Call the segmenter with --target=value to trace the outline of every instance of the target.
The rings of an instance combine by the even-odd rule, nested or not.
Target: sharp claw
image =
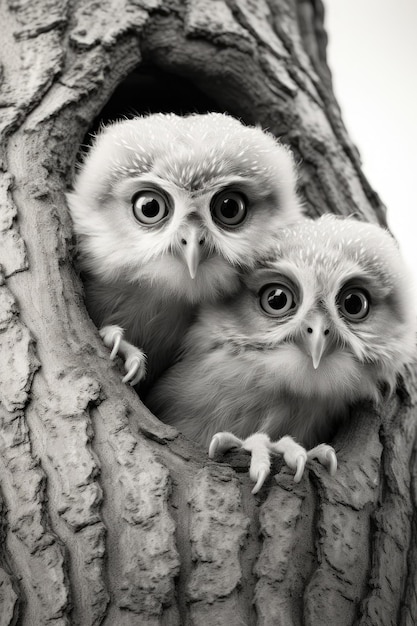
[[[214,457],[219,446],[219,437],[216,435],[214,435],[210,443],[209,450],[209,458],[213,458]]]
[[[136,369],[133,365],[132,367],[128,372],[122,379],[122,382],[125,383],[130,383],[130,379],[132,375],[136,373]]]
[[[297,468],[296,472],[294,476],[294,482],[298,483],[301,479],[304,471],[306,460],[304,456],[303,455],[299,455],[296,460],[296,464]]]
[[[138,373],[135,377],[134,379],[129,382],[130,386],[132,386],[132,387],[138,384],[142,379],[142,377],[140,373]]]
[[[138,371],[140,366],[140,362],[139,358],[135,358],[130,368],[124,377],[123,376],[122,382],[125,383],[129,382],[136,375]],[[133,384],[133,381],[130,383]]]
[[[337,469],[337,458],[335,453],[334,450],[328,450],[326,454],[326,459],[328,460],[329,466],[329,472],[331,476],[335,476]]]
[[[110,360],[114,360],[116,358],[118,351],[119,350],[122,337],[120,333],[115,333],[114,336],[114,340],[112,350],[110,356]]]
[[[269,473],[269,471],[265,469],[261,469],[258,474],[257,481],[255,485],[252,490],[252,494],[256,494],[260,489],[263,485],[265,480]]]

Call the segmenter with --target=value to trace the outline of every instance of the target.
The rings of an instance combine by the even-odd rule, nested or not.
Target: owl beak
[[[187,265],[191,279],[194,279],[202,257],[202,246],[204,243],[204,238],[196,228],[187,232],[187,234],[182,237],[181,244],[183,257]]]
[[[307,334],[305,338],[305,342],[308,353],[311,355],[314,369],[318,368],[324,353],[329,343],[329,330],[328,325],[324,319],[316,319],[314,324],[310,324],[307,329]]]

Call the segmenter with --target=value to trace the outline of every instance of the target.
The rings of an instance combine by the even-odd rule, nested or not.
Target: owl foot
[[[304,472],[305,466],[307,459],[307,452],[301,445],[297,444],[291,436],[284,436],[276,442],[270,443],[270,447],[274,452],[282,455],[286,464],[290,469],[295,470],[294,482],[299,483]]]
[[[249,472],[250,478],[256,483],[251,492],[255,494],[259,491],[270,472],[270,460],[271,452],[270,448],[271,444],[269,437],[263,433],[256,433],[249,437],[242,442],[242,448],[251,453],[251,462]]]
[[[209,448],[209,457],[213,458],[217,452],[221,453],[235,447],[243,449],[251,453],[251,460],[249,472],[250,478],[256,483],[251,492],[255,494],[260,490],[270,472],[270,459],[272,453],[278,453],[284,456],[284,461],[291,469],[295,470],[294,481],[299,482],[303,474],[307,458],[307,453],[305,449],[288,436],[282,438],[277,442],[272,443],[267,435],[263,433],[256,433],[243,441],[231,433],[227,432],[221,432],[215,434],[212,439]]]
[[[123,339],[124,330],[120,327],[115,325],[108,325],[101,328],[99,332],[105,346],[111,349],[110,359],[114,360],[119,353],[124,360],[124,365],[126,373],[121,382],[128,383],[133,386],[140,382],[146,376],[146,356],[143,351]]]
[[[110,359],[114,360],[119,350],[124,331],[121,327],[114,325],[108,325],[101,328],[99,332],[105,346],[111,349]]]
[[[266,478],[270,472],[270,451],[269,447],[271,443],[269,437],[265,434],[261,433],[257,433],[243,440],[228,432],[219,432],[214,435],[209,446],[209,457],[213,458],[216,453],[222,453],[234,448],[241,448],[251,453],[251,460],[249,472],[250,478],[256,483],[251,492],[255,495],[262,486]]]
[[[333,476],[336,474],[337,466],[337,459],[335,450],[330,446],[326,444],[320,444],[307,452],[307,459],[314,459],[318,460],[321,464],[328,468],[330,475]]]
[[[330,475],[334,476],[337,469],[337,459],[335,451],[332,447],[326,444],[320,444],[307,452],[301,445],[297,444],[291,436],[285,436],[275,442],[271,442],[267,434],[257,433],[243,440],[228,432],[219,432],[214,435],[209,446],[209,457],[213,458],[216,453],[223,453],[233,448],[241,448],[251,453],[251,460],[249,472],[250,478],[256,483],[252,490],[253,495],[257,493],[261,488],[270,472],[270,459],[272,454],[281,454],[286,465],[295,472],[294,477],[294,482],[298,483],[302,478],[307,460],[315,459],[328,468]]]

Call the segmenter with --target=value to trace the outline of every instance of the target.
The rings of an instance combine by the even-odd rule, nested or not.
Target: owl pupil
[[[285,308],[287,304],[288,300],[287,295],[281,290],[277,289],[277,290],[272,291],[268,297],[268,302],[269,306],[273,309],[278,310]]]
[[[152,218],[157,216],[160,210],[159,202],[155,199],[152,199],[147,201],[143,204],[142,211],[145,217]]]
[[[232,219],[238,215],[239,211],[239,206],[236,200],[232,199],[225,199],[222,203],[221,212],[224,217],[228,219]]]
[[[355,315],[361,312],[363,305],[362,301],[360,297],[354,294],[353,294],[346,297],[344,305],[347,312],[352,315]]]

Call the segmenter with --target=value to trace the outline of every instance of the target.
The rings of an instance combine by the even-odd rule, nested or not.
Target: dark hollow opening
[[[224,108],[220,107],[215,101],[205,94],[187,79],[171,74],[153,66],[147,66],[141,65],[127,76],[118,86],[107,103],[103,108],[90,129],[89,134],[94,133],[99,129],[100,125],[121,119],[160,112],[165,114],[170,112],[180,115],[184,115],[192,113],[204,113],[212,111],[219,112],[226,112]]]

